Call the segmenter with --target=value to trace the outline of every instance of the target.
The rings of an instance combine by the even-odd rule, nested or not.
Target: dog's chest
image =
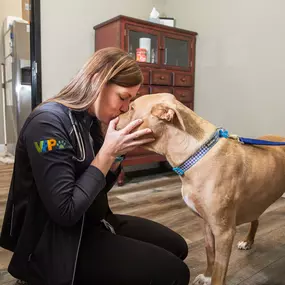
[[[184,195],[186,196],[183,196],[183,198],[188,207],[190,207],[192,211],[199,215],[200,215],[198,211],[195,206],[194,201],[193,203],[193,198],[192,200],[190,195],[190,198],[188,195]]]
[[[189,208],[195,213],[200,216],[200,213],[198,211],[196,206],[195,205],[195,200],[192,193],[187,192],[189,191],[184,191],[182,186],[182,196],[184,201]]]

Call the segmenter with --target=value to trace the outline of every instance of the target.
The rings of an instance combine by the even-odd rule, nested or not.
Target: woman
[[[98,284],[103,285],[177,284],[186,285],[189,281],[189,270],[183,261],[188,253],[187,244],[178,234],[155,222],[140,218],[112,213],[108,205],[107,194],[114,184],[120,171],[120,163],[125,153],[140,145],[153,141],[149,136],[144,137],[151,130],[132,131],[142,122],[134,121],[123,130],[116,132],[117,116],[128,110],[130,101],[135,97],[143,79],[142,74],[135,61],[122,50],[115,48],[107,48],[97,51],[70,83],[55,97],[43,103],[32,112],[23,127],[17,143],[14,169],[1,236],[1,246],[14,252],[8,270],[13,276],[34,285]],[[100,128],[100,122],[109,125],[104,140]]]

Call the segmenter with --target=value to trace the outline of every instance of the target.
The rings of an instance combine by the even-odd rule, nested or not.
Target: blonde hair
[[[55,96],[46,101],[51,101],[60,103],[72,109],[79,110],[86,110],[94,103],[104,86],[111,83],[126,87],[132,87],[141,84],[143,81],[143,75],[136,61],[124,51],[118,48],[112,47],[97,50],[93,55],[86,63],[74,78]]]

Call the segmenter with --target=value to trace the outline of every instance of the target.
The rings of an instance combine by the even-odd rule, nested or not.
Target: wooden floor
[[[190,269],[191,273],[191,280],[205,269],[206,259],[203,238],[199,219],[189,210],[183,202],[180,195],[180,182],[176,179],[172,179],[168,180],[163,177],[161,185],[157,183],[157,179],[154,187],[149,187],[151,183],[148,178],[146,183],[142,182],[135,184],[128,188],[116,188],[111,191],[110,196],[110,203],[114,212],[140,216],[159,222],[171,228],[181,234],[186,240],[189,246],[189,255],[186,262]],[[237,242],[245,236],[249,225],[244,225],[239,227],[236,236],[228,272],[227,285],[285,285],[285,199],[281,198],[267,210],[260,220],[260,226],[257,235],[256,242],[252,250],[248,251],[239,251],[236,247]],[[6,166],[0,165],[0,224],[2,223],[3,215],[7,193],[11,175],[12,166]],[[0,249],[0,284],[6,285],[14,284],[13,280],[6,271],[7,265],[10,259],[10,253]]]

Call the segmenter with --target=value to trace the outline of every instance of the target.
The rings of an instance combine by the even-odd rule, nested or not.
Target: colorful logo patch
[[[50,138],[52,139],[42,140],[38,142],[34,142],[35,147],[36,149],[39,153],[43,153],[54,150],[57,150],[71,148],[71,146],[69,142],[65,140],[60,139]]]

